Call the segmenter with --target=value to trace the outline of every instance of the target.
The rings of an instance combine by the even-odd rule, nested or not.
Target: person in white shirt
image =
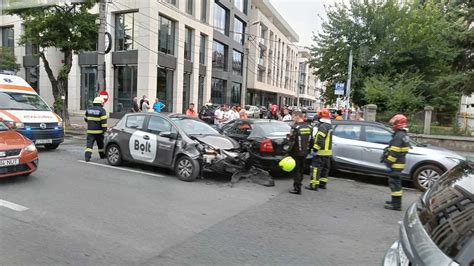
[[[237,107],[234,105],[229,111],[229,118],[228,122],[232,121],[233,120],[239,119],[240,117],[240,116],[237,110]]]
[[[214,123],[219,129],[224,121],[224,112],[225,106],[223,105],[221,105],[220,108],[217,109],[214,114],[215,118]]]
[[[293,115],[289,114],[289,112],[288,108],[286,108],[283,110],[284,114],[282,118],[282,121],[285,122],[292,121],[293,119],[292,120],[292,116]]]

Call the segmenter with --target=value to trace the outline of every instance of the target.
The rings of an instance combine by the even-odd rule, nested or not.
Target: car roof
[[[332,124],[335,125],[369,125],[373,126],[388,127],[382,123],[378,122],[366,121],[346,120],[332,120]]]
[[[170,118],[178,118],[198,120],[198,118],[196,117],[186,116],[188,115],[183,114],[167,112],[139,112],[137,113],[127,113],[126,116],[135,115],[143,115],[141,114],[152,116],[156,116]]]
[[[247,119],[237,119],[241,121],[246,121],[250,123],[251,124],[256,124],[273,123],[285,123],[285,122],[277,120],[269,119],[254,119],[251,118]]]

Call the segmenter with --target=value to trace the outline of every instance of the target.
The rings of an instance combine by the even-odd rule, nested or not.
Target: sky
[[[325,18],[325,12],[324,5],[328,6],[334,3],[334,0],[269,0],[272,4],[300,37],[300,41],[297,45],[306,46],[310,46],[313,42],[312,40],[313,32],[319,32],[321,28],[322,20],[318,17],[318,13],[321,17]]]

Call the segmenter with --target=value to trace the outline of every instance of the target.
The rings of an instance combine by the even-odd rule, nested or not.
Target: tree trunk
[[[63,118],[66,125],[69,125],[70,119],[69,121],[68,104],[68,82],[69,74],[71,70],[73,61],[73,57],[72,59],[73,54],[72,50],[65,50],[63,51],[64,55],[64,64],[58,75],[58,83],[59,97],[64,96],[63,105]]]
[[[47,74],[49,79],[52,86],[52,90],[53,96],[55,100],[59,97],[58,82],[56,78],[54,76],[53,72],[45,55],[44,52],[40,52],[40,57],[41,57],[44,64],[45,70]]]

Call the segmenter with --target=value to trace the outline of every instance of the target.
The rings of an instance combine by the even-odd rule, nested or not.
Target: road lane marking
[[[3,200],[0,199],[0,206],[2,206],[10,209],[16,211],[21,212],[30,209],[24,206],[7,201]]]
[[[86,164],[89,164],[102,167],[118,170],[129,172],[133,173],[146,175],[150,176],[163,178],[164,177],[168,177],[164,175],[150,173],[142,171],[135,170],[113,166],[103,164],[92,162],[86,162],[82,160],[78,160],[78,162]]]

